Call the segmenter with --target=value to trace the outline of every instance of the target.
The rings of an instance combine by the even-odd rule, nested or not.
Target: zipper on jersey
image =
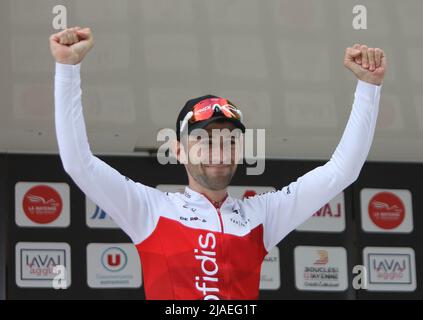
[[[225,275],[223,271],[225,269],[223,266],[225,265],[225,261],[223,258],[224,257],[223,252],[224,254],[223,248],[223,244],[224,228],[222,216],[220,209],[223,203],[224,203],[228,196],[228,193],[226,196],[222,201],[218,203],[213,201],[204,194],[203,194],[208,201],[212,204],[215,209],[217,213],[221,229],[221,238],[220,245],[222,254],[222,279],[222,288],[225,288],[224,284],[226,279]],[[230,299],[229,290],[228,291],[227,299]]]
[[[222,288],[225,288],[226,282],[226,275],[224,271],[225,270],[224,266],[226,263],[224,255],[223,244],[224,232],[224,228],[223,221],[220,209],[220,205],[219,207],[216,206],[215,208],[217,212],[220,224],[221,230],[221,242],[220,247],[221,245],[222,267]],[[229,298],[229,291],[228,289],[227,298],[228,300]]]
[[[220,224],[222,236],[224,233],[224,229],[223,222],[221,214],[220,207],[216,207],[216,211],[217,211]]]

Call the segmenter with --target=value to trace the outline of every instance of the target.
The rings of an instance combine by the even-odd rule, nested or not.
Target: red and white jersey
[[[91,153],[87,138],[81,101],[80,74],[80,65],[70,65],[56,64],[55,91],[55,112],[56,130],[60,154],[65,170],[86,195],[110,215],[113,219],[130,237],[138,250],[141,259],[146,299],[258,299],[261,264],[266,254],[288,234],[344,189],[356,180],[368,154],[373,138],[378,112],[381,87],[358,81],[355,98],[350,117],[340,142],[329,161],[302,176],[279,190],[240,200],[229,195],[218,208],[203,195],[187,187],[184,193],[167,193],[131,180],[124,176]]]

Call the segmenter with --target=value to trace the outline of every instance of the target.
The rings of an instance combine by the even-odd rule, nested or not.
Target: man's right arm
[[[160,191],[133,181],[127,178],[98,158],[93,155],[90,149],[87,137],[81,101],[81,85],[80,70],[82,58],[64,53],[60,51],[61,57],[72,57],[71,60],[62,60],[56,55],[59,51],[51,49],[56,61],[55,88],[55,117],[56,131],[60,155],[65,170],[73,180],[87,196],[109,214],[112,218],[130,237],[135,244],[139,243],[147,237],[153,230],[156,222],[152,213],[154,204],[163,195]],[[50,46],[61,45],[59,38],[52,36],[49,41],[57,41]],[[85,47],[80,43],[80,49],[89,49],[90,44],[86,42]],[[87,37],[92,40],[91,35],[87,33]],[[69,44],[62,44],[69,49]],[[85,51],[84,55],[89,51]]]

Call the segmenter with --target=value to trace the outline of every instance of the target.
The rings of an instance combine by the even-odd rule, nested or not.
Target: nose
[[[211,160],[213,164],[230,164],[231,162],[231,144],[226,142],[224,142],[223,138],[219,140],[218,148],[217,146],[216,148],[216,143],[212,144],[210,154],[212,159]]]

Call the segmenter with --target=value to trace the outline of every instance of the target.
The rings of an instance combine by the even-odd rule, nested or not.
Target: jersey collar
[[[221,201],[221,203],[215,203],[211,200],[205,195],[196,191],[195,191],[188,186],[186,186],[185,189],[184,196],[188,199],[192,201],[205,201],[212,204],[215,208],[218,208],[222,210],[224,208],[229,208],[234,211],[239,210],[239,206],[237,202],[228,192],[224,200]]]

